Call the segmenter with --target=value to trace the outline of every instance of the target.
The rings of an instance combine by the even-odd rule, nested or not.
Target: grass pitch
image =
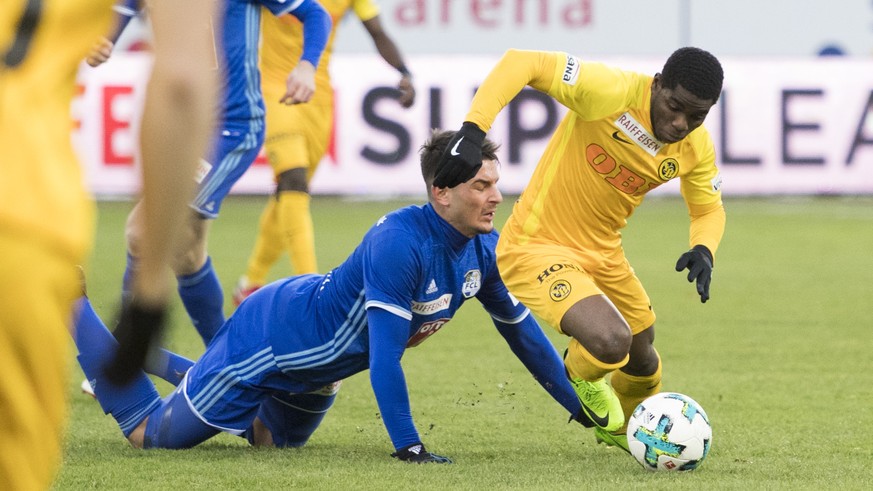
[[[627,255],[646,286],[658,316],[656,345],[664,361],[664,390],[688,393],[706,409],[714,430],[712,451],[700,469],[684,475],[647,473],[625,453],[595,445],[593,433],[567,421],[565,411],[538,386],[506,346],[481,308],[472,302],[439,334],[405,355],[404,363],[415,422],[429,450],[455,459],[455,465],[412,466],[389,458],[392,447],[379,417],[366,372],[346,380],[331,411],[304,449],[251,449],[242,439],[222,434],[194,449],[181,451],[138,451],[129,447],[112,419],[77,389],[83,377],[71,354],[70,419],[63,465],[55,489],[597,489],[863,489],[873,457],[873,356],[873,335],[870,311],[873,306],[873,198],[727,199],[728,229],[717,255],[710,302],[702,306],[692,286],[672,266],[687,246],[688,221],[683,202],[674,198],[648,199],[632,218],[624,234]],[[326,270],[340,263],[379,216],[410,201],[351,201],[317,196],[312,203],[320,268]],[[102,202],[94,257],[87,268],[90,298],[104,319],[113,318],[124,264],[123,223],[132,203]],[[225,310],[232,311],[229,295],[253,243],[263,197],[233,197],[226,202],[212,230],[209,249],[228,297]],[[194,359],[203,349],[179,302],[175,303],[167,346]],[[285,257],[271,272],[274,279],[291,272]],[[567,340],[545,328],[560,351]],[[513,200],[506,199],[497,222],[503,223]]]

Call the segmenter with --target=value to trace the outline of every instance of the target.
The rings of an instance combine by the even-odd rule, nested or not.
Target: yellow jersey
[[[85,258],[93,237],[94,212],[90,197],[85,189],[81,169],[71,143],[71,102],[74,95],[77,69],[93,44],[109,31],[113,0],[4,0],[0,5],[0,177],[0,226],[10,233],[29,237],[57,252],[78,262]],[[30,33],[22,17],[26,17],[36,23]],[[7,54],[15,50],[12,62]]]
[[[527,52],[516,51],[509,64],[502,67],[506,77],[491,77],[502,81],[491,86],[483,84],[476,96],[466,119],[487,131],[505,101],[511,100],[521,81],[546,93],[569,109],[550,141],[502,233],[513,242],[522,245],[531,241],[555,243],[579,249],[613,250],[620,247],[620,231],[647,192],[677,177],[681,182],[681,193],[692,216],[690,244],[704,244],[714,255],[722,236],[725,220],[713,143],[707,130],[701,125],[678,143],[666,144],[655,139],[650,117],[652,76],[614,68],[599,63],[585,62],[565,53]]]
[[[267,12],[263,12],[261,24],[262,41],[260,63],[262,78],[262,85],[279,84],[283,88],[288,75],[298,62],[303,50],[303,27],[301,22],[291,15],[275,16]],[[329,68],[336,32],[342,18],[351,9],[362,22],[376,17],[380,12],[378,5],[372,0],[318,0],[331,17],[333,24],[327,43],[316,71],[316,92],[309,104],[332,104],[332,89],[330,83]]]

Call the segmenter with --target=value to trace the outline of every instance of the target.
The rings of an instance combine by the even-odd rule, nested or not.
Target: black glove
[[[390,455],[404,462],[415,463],[421,464],[426,463],[452,463],[451,459],[428,452],[425,448],[423,444],[419,442],[400,449]]]
[[[485,136],[485,132],[472,122],[464,122],[461,128],[450,141],[441,158],[433,184],[441,188],[452,188],[471,179],[476,175],[482,164],[482,146]]]
[[[156,308],[146,307],[138,304],[135,299],[127,302],[123,302],[118,324],[113,334],[119,343],[118,349],[114,357],[104,369],[104,374],[110,382],[116,385],[122,385],[130,382],[139,371],[143,368],[146,357],[152,345],[158,343],[163,330],[166,316],[166,308],[162,307]]]
[[[702,245],[696,245],[690,250],[682,255],[677,262],[675,267],[676,271],[682,271],[687,268],[689,271],[687,278],[689,282],[696,281],[696,288],[703,304],[709,299],[709,289],[711,280],[713,265],[713,258],[711,253],[708,248]]]

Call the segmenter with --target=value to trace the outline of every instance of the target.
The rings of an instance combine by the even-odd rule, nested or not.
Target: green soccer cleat
[[[594,425],[585,425],[600,428],[608,432],[616,431],[624,425],[624,415],[620,402],[612,389],[604,379],[595,382],[591,382],[581,379],[569,378],[579,398],[582,408],[581,415],[590,421]]]
[[[625,433],[609,432],[599,428],[595,428],[595,435],[597,444],[603,443],[607,445],[607,447],[616,447],[621,449],[630,454],[627,437]]]

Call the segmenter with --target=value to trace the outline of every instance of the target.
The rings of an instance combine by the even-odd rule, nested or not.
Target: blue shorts
[[[309,353],[316,346],[324,343],[322,330],[316,328],[314,311],[308,308],[312,294],[321,282],[321,275],[306,275],[272,283],[260,289],[244,301],[218,332],[203,355],[187,373],[182,388],[191,408],[201,420],[218,429],[235,434],[241,434],[248,428],[264,402],[274,396],[311,393],[366,368],[366,357],[353,357],[348,363],[340,353],[325,365],[313,368],[291,369],[279,367],[283,359],[290,353]]]
[[[190,206],[205,218],[217,218],[223,200],[236,182],[246,171],[256,158],[264,142],[264,120],[254,119],[246,122],[226,122],[220,132],[213,137],[209,160],[201,160],[195,178],[198,183],[197,194]]]

